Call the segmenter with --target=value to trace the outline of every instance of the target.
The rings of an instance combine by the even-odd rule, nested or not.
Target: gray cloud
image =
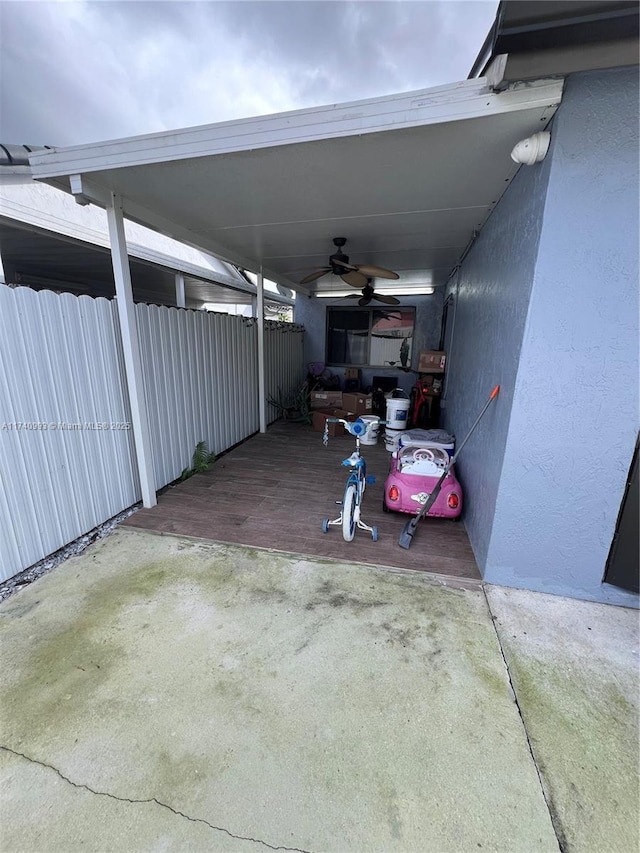
[[[16,2],[0,2],[0,137],[1,141],[67,145],[386,94],[464,79],[495,15],[497,2],[407,2],[250,2],[86,2],[82,3]]]

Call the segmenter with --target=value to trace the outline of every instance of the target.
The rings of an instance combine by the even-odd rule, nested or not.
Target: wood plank
[[[480,580],[480,574],[463,524],[443,519],[426,519],[420,526],[410,550],[401,549],[398,544],[399,535],[409,515],[382,512],[383,487],[389,465],[389,456],[383,445],[363,448],[369,471],[378,477],[377,482],[367,487],[363,508],[363,520],[379,528],[379,541],[374,543],[367,532],[358,530],[353,542],[345,543],[337,526],[324,535],[320,526],[324,517],[336,518],[341,510],[334,502],[342,496],[346,472],[341,462],[351,450],[351,441],[333,438],[328,448],[322,447],[321,434],[308,427],[289,423],[276,423],[265,434],[256,436],[219,458],[210,470],[169,488],[159,498],[158,506],[135,513],[124,522],[128,526],[298,553],[304,555],[434,573],[453,578]]]

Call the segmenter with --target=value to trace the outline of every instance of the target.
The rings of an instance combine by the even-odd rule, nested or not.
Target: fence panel
[[[156,486],[160,488],[179,477],[184,468],[188,467],[196,444],[205,439],[210,450],[220,453],[257,431],[259,427],[257,381],[257,332],[255,321],[251,318],[142,304],[136,304],[136,312],[140,339],[146,401],[148,406]]]
[[[265,321],[265,374],[267,399],[285,400],[299,390],[306,375],[303,346],[304,327],[297,324],[274,321]],[[277,408],[270,403],[267,408],[267,423],[273,423],[280,414]]]
[[[123,358],[115,301],[0,286],[0,580],[11,577],[140,500]],[[145,395],[149,416],[156,488],[175,480],[189,463],[196,444],[203,439],[218,454],[259,430],[256,319],[139,304],[135,307],[140,339]],[[267,321],[265,331],[265,358],[267,397],[294,392],[304,380],[303,326]],[[278,417],[277,408],[269,406],[269,423]]]
[[[122,354],[117,329],[116,304],[110,300],[0,286],[0,579],[11,577],[141,499],[136,469]]]

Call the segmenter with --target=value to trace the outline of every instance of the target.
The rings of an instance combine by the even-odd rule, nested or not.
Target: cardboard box
[[[311,393],[311,409],[322,409],[343,408],[342,391],[316,391]]]
[[[361,372],[360,368],[344,368],[344,379],[361,379]]]
[[[312,420],[314,431],[324,432],[326,418],[330,417],[337,418],[341,418],[348,421],[352,421],[356,419],[355,415],[340,409],[331,409],[322,411],[314,411]],[[338,437],[342,435],[348,435],[342,424],[336,423],[330,423],[328,426],[328,434],[333,437]]]
[[[435,373],[444,372],[446,360],[446,352],[442,351],[437,351],[421,350],[419,356],[418,373]]]
[[[359,393],[343,393],[342,398],[342,408],[357,415],[366,414],[371,414],[372,410],[372,396]]]

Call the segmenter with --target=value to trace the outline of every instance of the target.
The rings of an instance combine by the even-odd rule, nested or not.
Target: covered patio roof
[[[30,153],[33,176],[72,193],[79,205],[96,204],[106,209],[137,460],[144,506],[156,505],[149,425],[144,395],[125,229],[125,217],[257,274],[258,391],[261,433],[267,429],[264,336],[264,278],[307,294],[310,289],[298,283],[308,272],[327,264],[334,236],[346,237],[350,261],[386,267],[402,273],[394,288],[400,294],[407,285],[443,286],[519,168],[509,157],[515,143],[546,127],[562,98],[562,80],[546,80],[514,85],[496,94],[487,79],[481,78],[415,92],[106,142]],[[332,276],[324,276],[313,285],[316,292],[333,289]]]
[[[400,272],[399,291],[406,282],[443,285],[471,240],[486,220],[519,167],[508,156],[516,142],[546,127],[561,100],[562,81],[538,81],[494,93],[485,77],[424,90],[367,100],[36,153],[30,156],[34,177],[75,192],[77,200],[108,206],[111,193],[118,197],[124,216],[246,268],[263,271],[268,278],[306,293],[309,289],[298,284],[307,272],[327,264],[334,236],[345,236],[351,263],[373,263]],[[323,277],[313,287],[320,291],[332,288],[332,276]]]
[[[26,160],[29,152],[22,146],[6,146],[17,151],[10,163],[0,161],[0,253],[6,281],[35,288],[52,289],[109,298],[114,295],[114,280],[110,252],[110,241],[105,213],[92,205],[82,206],[74,203],[73,197],[41,182],[33,182],[29,165],[12,166],[20,155]],[[126,222],[128,255],[135,301],[177,305],[176,278],[182,277],[185,307],[199,309],[205,304],[252,305],[256,297],[256,285],[241,271],[206,252],[200,251],[135,223]],[[276,310],[279,304],[293,305],[291,290],[284,295],[266,282],[267,298]],[[15,173],[16,168],[24,171],[19,177]]]
[[[99,297],[111,298],[114,294],[113,270],[108,248],[42,230],[0,217],[0,249],[6,280],[36,288],[57,289]],[[186,294],[185,306],[189,308],[198,308],[207,303],[222,305],[252,305],[255,298],[256,286],[238,275],[237,281],[229,282],[230,276],[216,275],[215,271],[194,265],[129,242],[128,246],[134,301],[167,305],[176,305],[176,272],[181,270]],[[268,292],[265,297],[277,304],[293,305],[295,301],[278,293]]]

